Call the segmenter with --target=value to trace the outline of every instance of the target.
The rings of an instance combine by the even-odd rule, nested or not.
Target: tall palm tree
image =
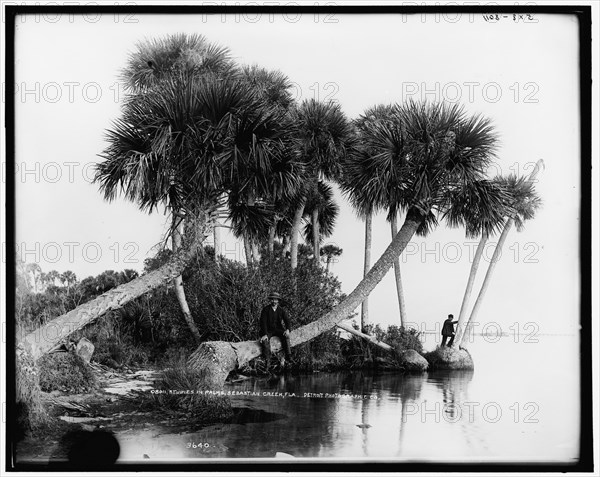
[[[353,120],[354,132],[356,141],[355,147],[352,151],[354,154],[367,155],[371,153],[376,154],[376,150],[371,152],[367,124],[389,119],[393,116],[394,108],[390,105],[385,105],[381,104],[369,108],[361,115],[357,118]],[[373,211],[373,205],[365,196],[353,204],[358,214],[365,222],[365,249],[364,254],[363,279],[370,270],[371,264],[372,227]],[[361,306],[361,330],[366,333],[369,323],[369,303],[367,297]],[[360,162],[354,161],[354,167],[360,167]],[[340,181],[344,182],[344,174],[342,173]]]
[[[367,166],[373,173],[365,176],[363,158],[357,157],[360,167],[353,168],[352,159],[345,163],[343,188],[353,203],[364,196],[369,197],[376,208],[395,211],[405,210],[406,217],[402,226],[388,247],[356,288],[332,310],[318,320],[302,326],[290,333],[291,346],[295,346],[312,339],[348,317],[364,300],[389,270],[416,232],[423,234],[437,223],[437,214],[452,206],[448,201],[449,194],[462,184],[483,178],[497,143],[496,135],[490,121],[479,116],[468,117],[460,106],[411,102],[397,108],[397,119],[393,127],[382,123],[374,125],[379,131],[373,131],[374,137],[381,137],[381,154],[370,156]],[[205,342],[190,356],[188,363],[192,368],[204,368],[209,384],[221,386],[230,371],[259,355],[261,351],[257,341],[249,341],[233,344],[226,342]],[[400,149],[389,148],[389,136],[401,136]],[[273,349],[279,349],[279,343],[272,343]]]
[[[180,227],[183,230],[185,218],[181,183],[183,178],[176,180],[178,156],[190,155],[190,141],[180,138],[185,135],[186,124],[194,121],[184,115],[193,109],[193,102],[189,97],[179,96],[170,89],[174,81],[188,93],[194,94],[194,90],[184,86],[195,79],[204,78],[218,79],[232,75],[235,70],[228,49],[208,42],[202,35],[175,34],[161,38],[138,43],[137,50],[130,55],[128,63],[122,73],[126,89],[130,94],[126,102],[124,120],[129,120],[134,127],[139,125],[147,130],[155,128],[159,133],[154,135],[156,144],[152,145],[163,162],[172,162],[171,169],[165,168],[164,174],[169,183],[166,187],[168,199],[162,202],[170,208],[172,216],[171,237],[172,248],[175,253],[181,241]],[[174,289],[184,317],[194,337],[199,340],[200,334],[196,326],[187,303],[182,277],[177,277],[174,282]],[[155,122],[152,124],[142,120],[141,124],[134,122],[140,119],[140,113],[149,113]],[[161,103],[156,114],[148,106]],[[169,161],[163,161],[168,153]],[[163,91],[167,96],[162,98]]]
[[[305,187],[297,196],[297,204],[292,223],[291,238],[291,263],[293,269],[297,267],[298,246],[299,232],[306,202],[309,196],[318,194],[318,183],[323,180],[335,180],[339,174],[340,168],[340,160],[345,154],[353,139],[352,128],[341,109],[337,103],[324,103],[311,99],[303,102],[299,107],[294,110],[293,118],[297,128],[296,133],[298,148],[303,162],[312,173],[312,178],[305,182]],[[319,232],[318,209],[312,215],[313,244],[315,260],[320,260],[319,243]]]
[[[279,148],[281,144],[267,136],[242,138],[240,131],[270,130],[277,121],[268,121],[262,125],[257,124],[257,116],[274,116],[264,112],[265,105],[246,83],[234,77],[213,74],[199,75],[195,68],[177,70],[160,67],[155,78],[149,71],[138,76],[151,79],[146,86],[138,80],[126,99],[122,115],[107,134],[108,146],[101,156],[105,160],[98,165],[95,178],[107,200],[114,200],[120,191],[126,199],[136,202],[141,209],[150,212],[163,205],[185,219],[187,232],[182,249],[164,266],[124,285],[118,287],[50,322],[47,326],[58,326],[59,332],[39,344],[39,333],[46,333],[44,326],[25,338],[24,343],[35,359],[51,349],[66,336],[91,322],[108,310],[121,306],[151,289],[179,276],[186,264],[195,257],[212,224],[220,196],[229,190],[232,181],[241,166],[237,160],[254,160],[253,153],[262,154],[267,150]],[[248,150],[247,143],[254,141],[251,155],[243,153]],[[156,70],[153,58],[147,66],[152,70]]]
[[[543,160],[540,159],[537,163],[529,178],[519,177],[513,174],[504,179],[504,184],[511,196],[511,205],[514,211],[507,219],[497,244],[480,290],[468,321],[465,326],[465,330],[476,319],[489,285],[491,277],[499,260],[504,243],[513,223],[520,232],[524,227],[524,222],[533,218],[537,210],[541,204],[541,199],[537,194],[534,186],[536,178],[543,166]],[[466,335],[463,334],[461,341],[456,347],[461,346],[465,343]]]
[[[467,310],[470,297],[483,252],[489,236],[501,230],[505,217],[511,214],[513,210],[510,201],[510,196],[503,182],[497,178],[490,180],[484,179],[465,184],[454,191],[449,199],[453,206],[448,211],[445,218],[451,227],[465,226],[466,238],[474,238],[480,236],[480,240],[472,262],[468,279],[461,305],[458,321],[456,335],[453,346],[458,347],[465,330],[465,324],[468,317]]]
[[[293,104],[291,89],[292,84],[286,76],[281,73],[256,66],[244,66],[237,77],[248,86],[265,107],[263,116],[255,115],[254,121],[242,121],[239,128],[236,132],[241,154],[252,154],[254,161],[237,161],[242,167],[237,168],[235,177],[231,175],[229,201],[234,234],[243,238],[248,265],[259,259],[259,243],[265,243],[271,234],[277,213],[275,206],[290,199],[300,187],[303,169],[292,141],[294,126],[291,120],[290,109]],[[257,137],[269,137],[271,148],[258,152],[255,147]]]
[[[380,104],[369,108],[354,121],[358,144],[356,151],[358,157],[353,162],[354,167],[360,167],[368,164],[369,156],[381,154],[381,143],[373,141],[372,127],[378,123],[382,123],[392,128],[397,117],[397,108],[391,105]],[[368,273],[370,266],[370,254],[373,205],[369,196],[359,195],[357,200],[353,204],[361,217],[365,218],[365,244],[364,277]],[[404,297],[402,287],[399,259],[394,264],[394,268],[400,313],[400,325],[402,325],[405,314]],[[361,324],[363,331],[368,323],[368,297],[362,305],[361,316]],[[389,136],[387,147],[398,150],[402,147],[397,141],[398,137]],[[396,214],[389,217],[393,239],[397,232]],[[365,169],[364,173],[371,173]],[[359,161],[360,157],[364,161]]]

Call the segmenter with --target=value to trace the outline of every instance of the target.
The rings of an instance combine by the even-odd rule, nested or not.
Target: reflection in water
[[[157,434],[156,430],[120,432],[121,461],[139,460],[144,453],[152,458],[271,458],[279,452],[298,457],[375,458],[384,460],[463,461],[571,461],[577,457],[578,420],[578,390],[573,367],[553,369],[551,374],[544,372],[547,354],[507,339],[492,350],[503,356],[505,360],[492,359],[481,353],[476,371],[439,371],[416,375],[387,374],[377,375],[361,372],[328,373],[282,376],[278,380],[251,379],[225,386],[228,391],[251,391],[257,395],[232,395],[232,405],[248,418],[225,424],[211,425],[197,431],[180,434]],[[520,366],[526,361],[532,372],[507,365],[507,356]],[[574,384],[561,386],[561,393],[553,392],[558,382]],[[203,443],[195,447],[189,443]]]

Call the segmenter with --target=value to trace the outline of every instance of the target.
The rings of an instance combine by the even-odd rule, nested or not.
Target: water
[[[578,341],[574,336],[538,336],[536,342],[525,342],[519,337],[476,337],[469,347],[477,367],[474,372],[432,372],[416,376],[406,376],[390,373],[375,376],[360,372],[328,373],[281,377],[273,382],[254,379],[225,386],[227,391],[251,391],[259,396],[232,396],[233,406],[251,409],[239,423],[212,425],[196,431],[174,434],[152,429],[119,433],[122,462],[140,461],[145,453],[144,462],[198,459],[262,458],[333,458],[353,460],[452,462],[575,462],[578,457],[579,416]],[[427,336],[424,345],[430,349],[435,346],[434,337]],[[309,393],[324,397],[307,397]]]

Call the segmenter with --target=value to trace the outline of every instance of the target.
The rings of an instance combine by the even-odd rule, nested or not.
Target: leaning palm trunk
[[[365,218],[365,244],[363,278],[366,276],[370,269],[372,234],[372,213],[368,212]],[[368,297],[362,302],[361,317],[361,330],[365,332],[369,323],[369,318]]]
[[[99,317],[109,311],[120,308],[130,301],[172,280],[181,274],[184,269],[196,255],[205,239],[209,234],[209,221],[204,217],[197,230],[198,235],[191,241],[189,246],[182,249],[176,254],[163,266],[136,279],[112,289],[96,298],[47,323],[24,337],[20,344],[25,351],[29,353],[35,361],[61,343],[69,335],[93,322]]]
[[[295,211],[293,220],[292,224],[290,244],[290,251],[291,265],[292,269],[297,268],[298,260],[298,248],[299,232],[303,214],[305,206],[305,199],[302,199],[298,205]]]
[[[362,303],[390,269],[395,259],[400,255],[416,232],[421,222],[419,216],[409,212],[407,218],[396,236],[379,259],[364,278],[350,294],[337,306],[321,318],[317,320],[294,330],[290,333],[290,346],[296,346],[313,339],[345,319]],[[190,357],[187,365],[194,369],[202,369],[206,377],[206,382],[209,386],[222,387],[229,373],[238,367],[261,355],[261,349],[258,341],[232,342],[214,341],[202,343]],[[281,344],[278,338],[274,337],[270,341],[273,351],[281,350]]]
[[[463,336],[465,332],[465,322],[467,319],[467,309],[472,290],[483,252],[489,236],[488,234],[484,232],[479,243],[472,263],[468,280],[462,302],[457,326],[456,336],[452,347],[457,349],[461,344]]]
[[[319,266],[320,260],[320,241],[319,218],[319,212],[317,208],[312,212],[312,224],[313,246],[313,250],[315,263]]]
[[[472,323],[474,323],[486,293],[489,286],[490,280],[496,265],[501,255],[501,251],[507,236],[513,224],[514,220],[513,218],[509,218],[506,223],[497,244],[481,288],[468,321],[467,326]],[[463,336],[461,340],[460,347],[464,344],[467,335],[463,333]]]
[[[187,301],[183,284],[182,276],[178,275],[173,281],[174,285],[175,293],[185,320],[197,343],[201,342],[201,336],[192,315]],[[183,224],[178,224],[178,218],[174,213],[172,232],[172,250],[174,254],[181,248],[181,236],[180,227],[183,227]]]
[[[394,267],[396,287],[399,307],[400,320],[400,327],[402,327],[407,321],[405,302],[403,291],[402,280],[401,276],[400,263],[398,258],[394,263]],[[392,237],[395,237],[397,233],[397,221],[395,215],[391,220],[391,229]]]
[[[469,324],[474,323],[477,316],[487,290],[492,275],[496,265],[500,257],[502,248],[506,240],[506,238],[514,222],[514,218],[510,216],[507,220],[497,244],[478,296],[468,321],[465,328],[469,326]],[[528,180],[529,183],[533,183],[537,176],[543,165],[543,161],[541,158],[537,163]],[[463,331],[463,335],[459,346],[466,344],[466,335]]]

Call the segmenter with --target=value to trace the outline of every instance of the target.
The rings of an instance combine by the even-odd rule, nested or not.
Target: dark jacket
[[[280,305],[274,312],[271,305],[267,305],[262,310],[260,320],[260,337],[269,334],[278,334],[290,329],[290,321],[287,313]]]
[[[451,320],[453,319],[449,318],[444,321],[443,327],[441,333],[444,336],[452,336],[454,333],[454,323],[457,323],[457,321],[453,321]]]

